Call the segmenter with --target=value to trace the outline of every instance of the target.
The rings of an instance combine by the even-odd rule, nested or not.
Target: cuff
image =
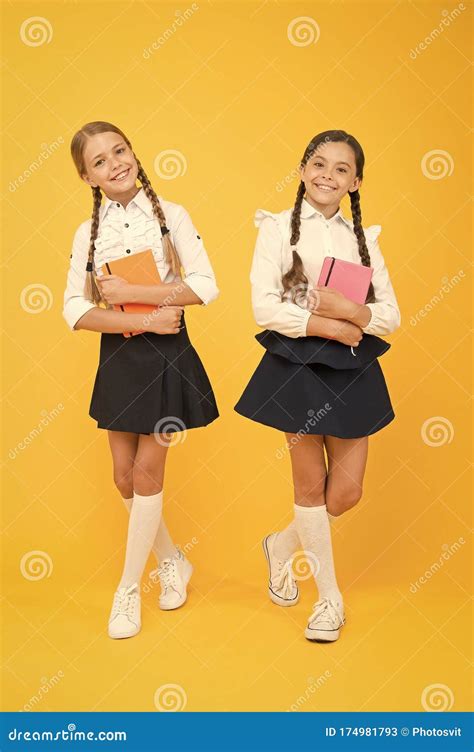
[[[93,302],[78,298],[78,299],[69,301],[69,302],[63,309],[63,316],[67,324],[73,332],[75,325],[85,313],[93,308],[98,307]]]
[[[210,278],[199,275],[190,275],[182,280],[201,300],[204,305],[207,305],[218,297],[219,291],[214,281]]]

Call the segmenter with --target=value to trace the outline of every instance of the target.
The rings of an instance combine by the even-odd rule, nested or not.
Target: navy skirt
[[[390,344],[376,336],[365,334],[357,347],[352,348],[337,341],[314,336],[291,338],[274,331],[266,330],[255,336],[266,351],[234,409],[240,414],[259,423],[290,433],[329,435],[341,438],[358,438],[375,433],[393,420],[395,416],[382,370],[377,359],[390,348]]]
[[[159,433],[173,433],[207,425],[216,419],[219,415],[214,393],[203,365],[189,338],[183,314],[181,322],[182,328],[178,334],[163,335],[149,332],[126,338],[121,334],[101,333],[100,356],[88,415],[96,420],[98,428],[144,434]]]

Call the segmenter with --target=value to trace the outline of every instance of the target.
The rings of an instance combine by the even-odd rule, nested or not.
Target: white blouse
[[[174,276],[164,257],[160,225],[153,212],[151,203],[142,187],[125,208],[121,204],[106,197],[99,210],[99,228],[95,244],[94,265],[99,275],[101,266],[112,260],[147,249],[152,250],[161,279],[165,284],[180,279]],[[206,305],[219,295],[214,274],[202,240],[194,226],[188,212],[180,205],[165,200],[159,195],[160,201],[173,242],[185,273],[183,280]],[[97,305],[83,297],[91,226],[90,218],[78,227],[73,240],[70,266],[64,297],[63,315],[70,329],[74,330],[75,325],[82,316]]]
[[[259,229],[250,276],[252,288],[252,303],[256,322],[260,326],[294,338],[306,336],[306,329],[311,313],[304,305],[291,302],[289,292],[283,296],[282,276],[292,267],[292,252],[290,246],[291,229],[290,224],[292,208],[275,214],[261,209],[256,212],[255,223]],[[303,198],[301,210],[300,237],[297,246],[310,287],[317,284],[324,257],[331,256],[361,264],[356,237],[353,230],[353,223],[344,217],[340,208],[329,220]],[[374,288],[375,302],[367,304],[371,312],[371,318],[367,326],[362,328],[363,332],[375,335],[386,335],[392,333],[400,324],[400,311],[384,260],[377,239],[381,230],[381,225],[374,225],[363,229],[373,269],[372,283]]]

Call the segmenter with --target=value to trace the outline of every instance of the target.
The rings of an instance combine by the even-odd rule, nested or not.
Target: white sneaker
[[[264,538],[262,544],[269,568],[269,574],[268,593],[270,598],[275,604],[286,607],[296,605],[299,600],[299,590],[294,578],[291,559],[283,560],[276,557],[273,552],[277,533],[273,533]]]
[[[329,642],[337,640],[340,633],[340,629],[345,623],[345,617],[343,604],[325,597],[318,601],[314,606],[313,612],[309,618],[307,627],[305,630],[305,637],[310,640]]]
[[[138,584],[136,583],[128,588],[124,587],[117,590],[115,594],[108,625],[108,633],[111,638],[118,639],[131,637],[137,634],[141,628],[141,602]]]
[[[193,572],[193,566],[186,558],[182,552],[178,548],[178,553],[173,557],[164,559],[158,568],[149,573],[155,582],[158,575],[161,587],[161,594],[159,598],[159,607],[163,610],[172,610],[178,608],[185,603],[187,596],[187,585]]]

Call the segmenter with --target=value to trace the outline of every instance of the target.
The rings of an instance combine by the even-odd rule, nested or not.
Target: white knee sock
[[[159,526],[162,512],[163,492],[148,496],[143,496],[134,492],[133,501],[129,521],[125,562],[119,587],[129,587],[135,583],[139,584]]]
[[[294,521],[292,521],[283,531],[279,531],[276,536],[274,546],[274,552],[277,557],[278,558],[285,561],[291,558],[296,551],[300,549],[301,545]]]
[[[313,561],[311,563],[314,568],[316,563],[315,578],[319,593],[319,598],[327,597],[342,604],[343,600],[337,583],[334,566],[331,537],[330,525],[325,504],[312,507],[306,507],[295,504],[295,526],[304,549]]]
[[[178,550],[173,542],[168,530],[162,513],[159,527],[151,550],[156,558],[158,564],[166,558],[172,558],[177,554]],[[133,497],[129,499],[122,498],[125,505],[129,512],[131,511],[133,501]]]

